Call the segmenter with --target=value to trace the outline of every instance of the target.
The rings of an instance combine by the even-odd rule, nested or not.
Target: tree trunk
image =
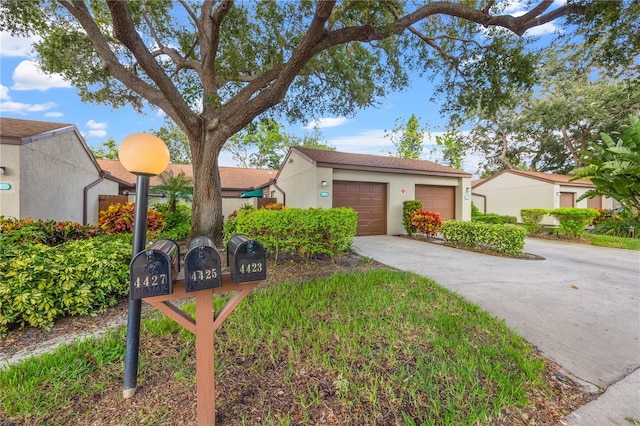
[[[221,185],[218,162],[219,153],[225,141],[213,133],[207,133],[204,140],[200,139],[191,142],[194,179],[194,186],[191,229],[190,238],[203,235],[211,236],[219,244],[222,240],[222,230],[223,222]]]

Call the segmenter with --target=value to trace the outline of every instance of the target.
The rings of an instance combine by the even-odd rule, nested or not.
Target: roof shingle
[[[317,166],[324,167],[329,167],[339,169],[362,170],[373,170],[382,172],[434,175],[441,176],[471,177],[471,174],[466,172],[426,160],[418,160],[375,155],[350,153],[306,148],[295,147],[290,149],[297,151],[302,155],[311,161],[315,162]]]

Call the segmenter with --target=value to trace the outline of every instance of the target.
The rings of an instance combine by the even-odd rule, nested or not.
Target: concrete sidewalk
[[[640,252],[532,239],[527,240],[525,251],[546,258],[542,260],[529,260],[492,256],[399,237],[385,236],[356,237],[353,246],[355,252],[395,268],[416,273],[428,277],[489,311],[541,350],[544,355],[560,365],[576,379],[601,390],[608,389],[600,398],[567,417],[570,425],[632,425],[634,420],[640,424],[640,300]]]

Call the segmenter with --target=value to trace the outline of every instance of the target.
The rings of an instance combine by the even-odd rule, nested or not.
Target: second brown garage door
[[[333,183],[333,207],[350,207],[358,212],[358,218],[357,235],[386,235],[386,184],[381,183],[335,181]]]
[[[446,220],[455,219],[455,187],[450,186],[415,185],[415,199],[421,201],[423,204],[423,208],[429,211],[440,213],[441,219]]]

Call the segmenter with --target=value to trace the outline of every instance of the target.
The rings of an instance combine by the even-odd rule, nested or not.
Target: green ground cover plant
[[[507,413],[529,410],[529,420],[535,423],[534,399],[554,397],[544,378],[547,365],[524,340],[491,315],[427,279],[413,274],[381,269],[364,273],[340,274],[303,283],[287,282],[253,292],[227,320],[216,336],[216,387],[221,390],[216,403],[218,419],[233,419],[233,424],[315,424],[330,410],[338,424],[388,424],[459,425],[492,424]],[[177,410],[186,424],[194,419],[192,404],[186,404],[195,382],[195,361],[193,337],[159,314],[143,322],[142,343],[156,346],[141,351],[140,385],[143,391],[161,370],[170,370],[169,379],[137,399],[133,409],[121,401],[121,372],[125,333],[122,329],[103,338],[78,342],[37,358],[32,358],[0,370],[0,416],[20,424],[105,424],[172,424]],[[115,398],[121,408],[108,413],[108,400]],[[158,395],[169,386],[174,393]],[[181,403],[170,403],[171,398],[180,398]],[[217,297],[216,303],[219,307],[225,300]],[[158,360],[159,351],[167,356]]]
[[[640,238],[634,238],[620,237],[612,235],[599,234],[595,234],[588,232],[586,232],[581,235],[591,245],[632,250],[640,250]]]
[[[131,242],[128,236],[103,235],[87,240],[73,240],[51,247],[40,243],[16,244],[8,244],[3,240],[0,251],[0,336],[13,327],[28,326],[47,328],[51,327],[55,319],[63,316],[80,315],[94,315],[115,304],[119,299],[128,293],[128,266],[131,259]]]

